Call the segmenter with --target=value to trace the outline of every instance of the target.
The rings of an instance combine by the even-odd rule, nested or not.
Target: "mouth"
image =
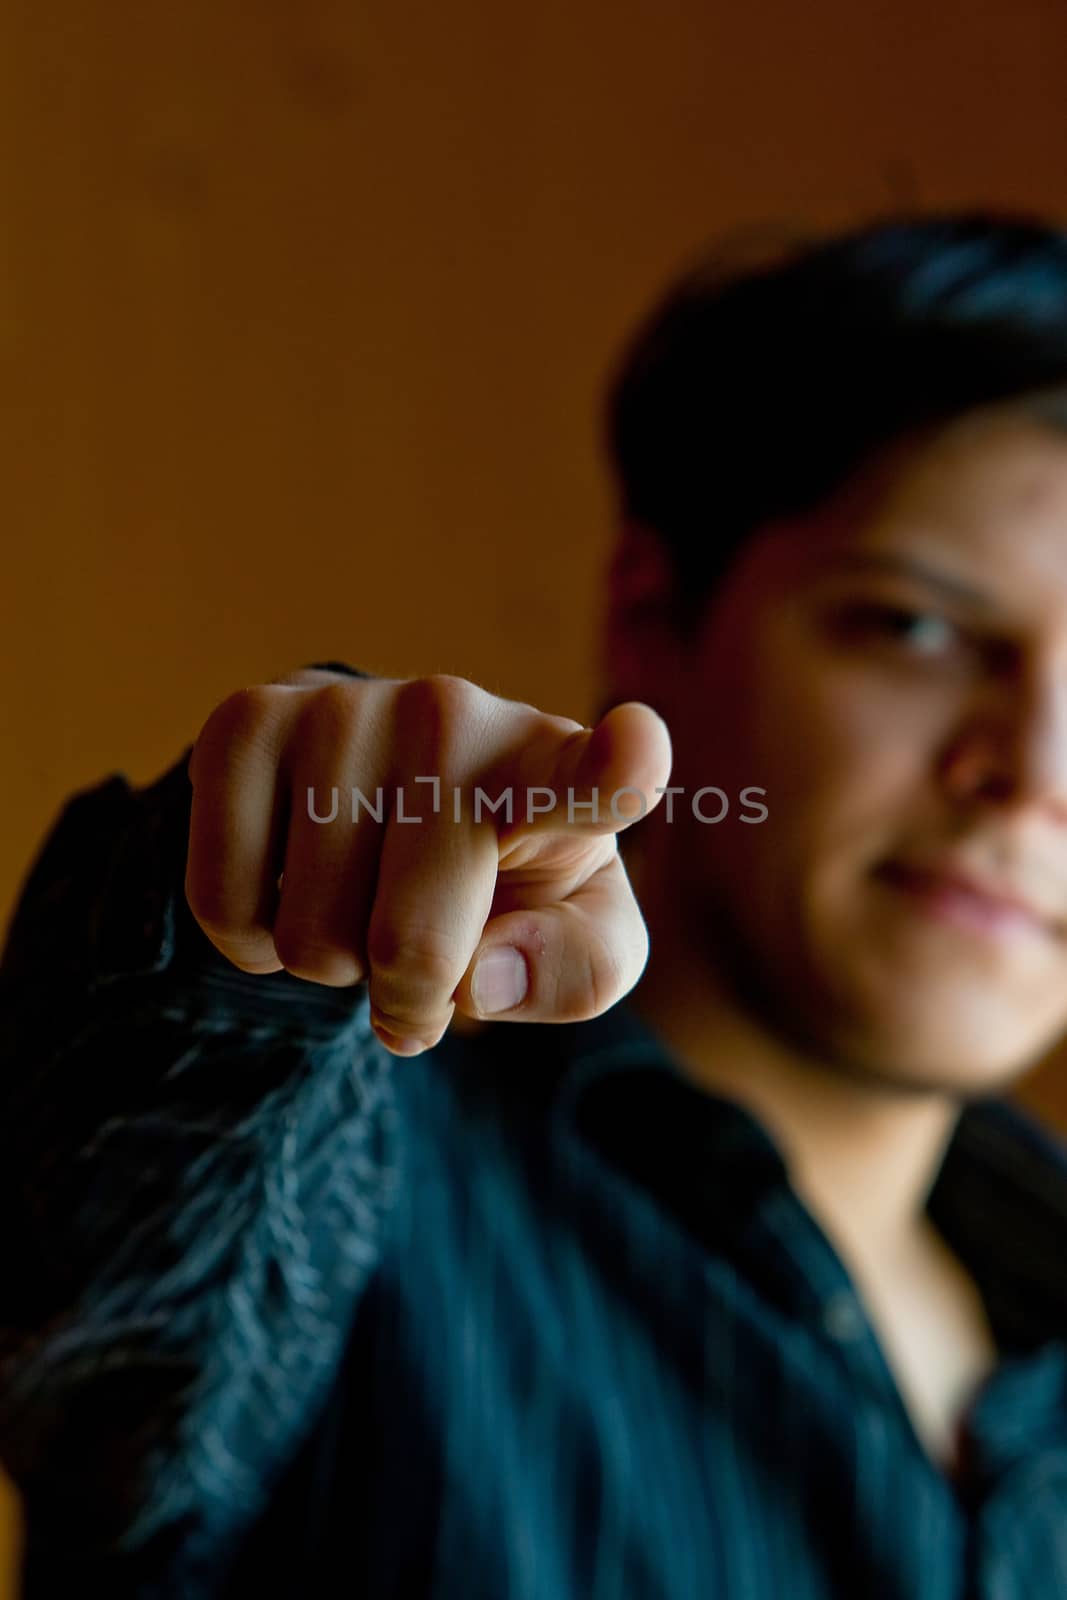
[[[1023,938],[1063,938],[1065,923],[1037,904],[1027,893],[1009,885],[982,878],[962,867],[891,860],[876,870],[878,880],[903,895],[915,911],[933,920],[962,928],[992,941]]]

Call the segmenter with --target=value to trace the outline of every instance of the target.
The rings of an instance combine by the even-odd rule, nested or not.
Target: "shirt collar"
[[[1044,1340],[1067,1338],[1067,1282],[1063,1270],[1064,1242],[1067,1232],[1067,1151],[1056,1135],[1011,1101],[989,1098],[969,1103],[962,1112],[927,1201],[927,1212],[978,1283],[1002,1350],[1022,1350]]]
[[[780,1207],[792,1193],[784,1155],[765,1126],[741,1103],[698,1086],[682,1069],[663,1040],[623,1001],[597,1019],[561,1027],[565,1063],[559,1110],[600,1154],[654,1193],[708,1244],[736,1242],[770,1205]],[[1067,1334],[1067,1282],[1062,1267],[1067,1221],[1067,1150],[1057,1137],[1010,1101],[988,1098],[969,1103],[961,1113],[928,1197],[927,1214],[976,1280],[1000,1346],[1005,1351],[1022,1350]]]
[[[622,1002],[600,1017],[574,1026],[573,1037],[559,1040],[567,1060],[556,1111],[599,1155],[650,1192],[710,1247],[738,1241],[771,1193],[789,1190],[788,1175],[783,1155],[763,1125],[742,1104],[698,1086],[681,1067],[666,1045],[640,1017]]]

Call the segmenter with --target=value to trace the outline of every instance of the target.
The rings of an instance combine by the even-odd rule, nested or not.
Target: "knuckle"
[[[218,947],[222,955],[234,966],[245,973],[258,976],[277,971],[279,964],[274,954],[273,947],[265,945],[254,954],[248,953],[235,953],[232,947]]]
[[[278,956],[286,968],[315,964],[316,957],[322,954],[322,943],[315,933],[300,923],[279,918],[274,927],[274,941]]]
[[[617,948],[599,933],[592,937],[586,947],[586,984],[593,1015],[598,1015],[615,1003],[626,987],[623,964]]]
[[[267,927],[238,926],[227,913],[226,907],[216,900],[201,901],[187,890],[186,898],[195,921],[209,941],[235,965],[249,971],[260,970],[265,962],[273,961],[275,951],[270,931]]]
[[[325,978],[349,971],[354,964],[359,965],[353,951],[321,929],[296,922],[279,920],[274,929],[273,941],[278,958],[286,969],[301,975],[320,974]]]
[[[347,740],[356,724],[361,720],[367,699],[368,684],[361,680],[344,679],[323,685],[308,696],[298,724],[303,735],[328,746]]]
[[[453,988],[457,966],[454,943],[444,935],[424,926],[410,931],[382,921],[371,926],[368,934],[367,956],[376,981],[386,986],[390,992],[408,985],[417,985],[419,993]]]
[[[269,685],[257,685],[237,690],[216,706],[208,719],[202,734],[210,732],[227,740],[254,735],[264,723],[272,720],[278,706],[277,689]]]
[[[412,680],[405,688],[406,692],[413,695],[416,703],[424,696],[430,703],[439,707],[445,715],[454,712],[462,713],[469,708],[481,692],[471,681],[456,674],[442,673],[434,673]]]
[[[269,745],[279,710],[278,690],[267,684],[237,690],[216,706],[205,721],[195,741],[189,768],[190,779],[203,774],[205,761],[214,767],[222,767],[224,771],[232,767],[249,747]]]
[[[456,737],[469,729],[478,711],[478,702],[481,691],[467,680],[451,674],[434,674],[409,681],[398,688],[396,704],[397,722],[402,736],[414,738],[424,760],[443,764],[451,753]]]
[[[224,937],[230,930],[226,901],[219,885],[198,873],[191,866],[187,873],[184,888],[187,903],[196,921],[209,937]]]
[[[643,920],[638,917],[634,928],[615,928],[609,931],[595,925],[586,926],[582,949],[582,987],[588,1002],[587,1017],[598,1016],[615,1004],[637,982],[648,956],[648,935]]]
[[[619,998],[636,984],[646,965],[650,948],[649,932],[637,901],[627,885],[627,896],[615,929],[615,936],[611,941],[603,931],[601,937],[610,950],[616,968],[615,987],[615,999]]]

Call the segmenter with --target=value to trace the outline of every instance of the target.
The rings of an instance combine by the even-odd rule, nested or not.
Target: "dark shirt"
[[[137,792],[118,776],[70,801],[28,876],[0,968],[0,1213],[10,1233],[0,1298],[0,1457],[26,1496],[26,1599],[87,1591],[143,1597],[311,1594],[456,1600],[965,1600],[1042,1600],[1067,1593],[1067,1159],[1060,1143],[1017,1109],[991,1100],[965,1109],[929,1199],[930,1216],[979,1284],[1001,1357],[965,1418],[962,1471],[951,1480],[923,1450],[861,1301],[839,1256],[794,1191],[775,1143],[741,1106],[699,1090],[624,1003],[596,1021],[563,1026],[496,1024],[406,1061],[387,1056],[370,1032],[365,992],[242,974],[217,955],[191,919],[181,891],[190,793],[184,757],[154,785]]]

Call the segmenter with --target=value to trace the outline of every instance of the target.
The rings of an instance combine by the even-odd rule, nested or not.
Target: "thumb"
[[[488,921],[481,941],[453,997],[457,1008],[467,1016],[512,1021],[564,1022],[586,1020],[607,1011],[637,983],[648,957],[648,933],[618,852],[563,901],[534,909],[510,911]]]

